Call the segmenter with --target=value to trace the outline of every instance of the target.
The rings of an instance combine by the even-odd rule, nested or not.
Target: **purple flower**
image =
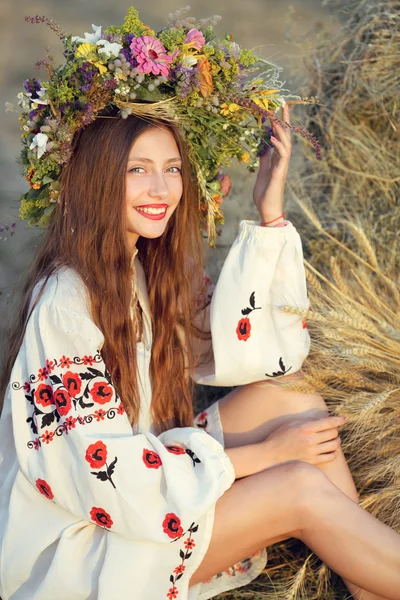
[[[159,40],[149,36],[143,36],[141,37],[133,38],[130,47],[138,63],[137,70],[141,73],[168,76],[170,65],[173,59],[166,52],[166,50]]]
[[[41,90],[41,85],[39,81],[35,78],[31,78],[33,79],[27,79],[24,83],[24,87],[27,93],[30,93],[32,99],[36,99],[40,97],[38,96],[37,92]]]
[[[170,71],[169,80],[177,82],[177,90],[179,94],[182,98],[186,98],[196,87],[199,81],[199,73],[197,69],[194,69],[180,65],[179,65]]]
[[[136,59],[128,49],[124,48],[122,48],[120,52],[120,54],[123,54],[129,63],[130,63],[133,68],[137,67],[138,63]]]
[[[200,51],[204,45],[206,41],[202,32],[194,28],[193,27],[188,33],[185,39],[184,44],[185,44]]]

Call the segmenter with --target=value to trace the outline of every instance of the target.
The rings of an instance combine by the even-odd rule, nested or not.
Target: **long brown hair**
[[[198,220],[198,194],[184,142],[176,127],[162,122],[150,123],[130,115],[127,119],[113,118],[99,118],[77,135],[71,160],[62,172],[60,201],[54,212],[42,245],[30,269],[23,289],[22,302],[9,338],[5,367],[0,382],[0,402],[2,406],[12,369],[24,337],[32,291],[39,281],[44,280],[42,291],[49,277],[62,266],[72,267],[80,276],[87,288],[93,320],[105,336],[102,357],[133,424],[137,423],[140,405],[137,376],[135,325],[131,318],[132,288],[132,263],[127,241],[125,203],[125,181],[127,161],[132,144],[148,127],[160,126],[169,128],[176,140],[182,160],[183,195],[162,236],[156,239],[139,238],[136,248],[146,276],[152,315],[153,341],[150,369],[153,390],[151,408],[154,425],[159,432],[174,426],[191,426],[193,421],[192,386],[188,373],[195,360],[190,339],[199,332],[194,326],[195,306],[192,300],[191,282],[202,279],[202,251]]]

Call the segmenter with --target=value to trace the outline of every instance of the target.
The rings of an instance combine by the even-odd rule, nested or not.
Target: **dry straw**
[[[302,142],[308,158],[302,171],[293,176],[288,186],[291,198],[299,208],[295,221],[302,237],[306,256],[307,278],[312,309],[307,317],[313,347],[304,367],[305,381],[280,383],[295,391],[318,391],[323,395],[334,414],[345,414],[348,420],[342,432],[342,445],[359,492],[362,506],[381,520],[400,532],[400,296],[399,287],[400,257],[400,209],[398,202],[400,155],[398,151],[400,68],[400,2],[391,0],[325,0],[343,22],[340,31],[332,41],[323,30],[318,36],[316,52],[306,58],[309,76],[307,93],[320,97],[321,106],[309,108],[307,128],[323,142],[322,161],[315,161],[311,147]],[[262,575],[249,586],[220,596],[225,599],[290,600],[343,600],[350,596],[342,581],[298,541],[289,540],[269,549],[268,565]],[[290,307],[282,307],[285,311],[303,313]]]

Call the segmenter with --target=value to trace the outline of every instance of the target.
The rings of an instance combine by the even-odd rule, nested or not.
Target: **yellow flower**
[[[268,110],[270,101],[271,101],[271,98],[267,98],[267,96],[271,96],[271,95],[276,93],[280,91],[278,90],[262,90],[249,94],[250,98],[259,106],[264,109]]]
[[[153,30],[148,26],[143,24],[143,35],[152,36],[154,37],[156,35],[154,30]]]
[[[75,54],[75,56],[83,58],[98,68],[99,72],[103,74],[107,72],[107,68],[103,64],[99,62],[98,57],[96,51],[96,45],[88,43],[82,43],[78,48]]]
[[[199,87],[200,93],[204,98],[210,95],[214,88],[211,72],[211,65],[206,57],[202,57],[198,65],[198,69],[200,73],[200,78]]]
[[[229,116],[240,110],[241,108],[240,106],[234,103],[230,103],[229,105],[225,103],[224,102],[221,106],[221,111],[220,109],[221,114],[225,116]]]
[[[247,152],[245,152],[241,155],[240,160],[241,162],[248,163],[250,159],[250,154]]]

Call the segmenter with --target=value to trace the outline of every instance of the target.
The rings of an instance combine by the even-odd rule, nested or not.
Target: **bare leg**
[[[400,600],[400,536],[366,512],[344,494],[316,467],[300,461],[294,461],[273,467],[255,475],[238,480],[217,502],[215,522],[210,546],[202,563],[191,579],[190,585],[200,582],[266,546],[289,537],[296,537],[302,540],[325,562],[337,573],[372,593],[383,592],[388,600]],[[247,510],[240,513],[240,520],[237,514],[245,503]]]
[[[272,382],[259,382],[246,386],[239,387],[219,401],[219,406],[224,434],[226,448],[257,442],[263,440],[275,429],[288,420],[300,414],[306,417],[317,418],[325,416],[329,412],[321,395],[300,393],[279,387]],[[339,449],[339,456],[332,462],[319,465],[319,467],[329,478],[337,486],[350,498],[358,503],[358,495],[343,452]],[[362,590],[345,579],[345,583],[355,600],[386,600],[382,597]],[[291,378],[301,378],[301,374],[294,374]]]
[[[217,503],[212,539],[204,559],[190,580],[190,586],[201,582],[266,546],[289,537],[296,537],[308,545],[327,565],[344,578],[372,593],[384,593],[387,600],[400,600],[400,536],[391,529],[373,517],[345,495],[316,467],[301,461],[294,461],[273,467],[235,482]],[[240,511],[245,504],[247,511]]]

